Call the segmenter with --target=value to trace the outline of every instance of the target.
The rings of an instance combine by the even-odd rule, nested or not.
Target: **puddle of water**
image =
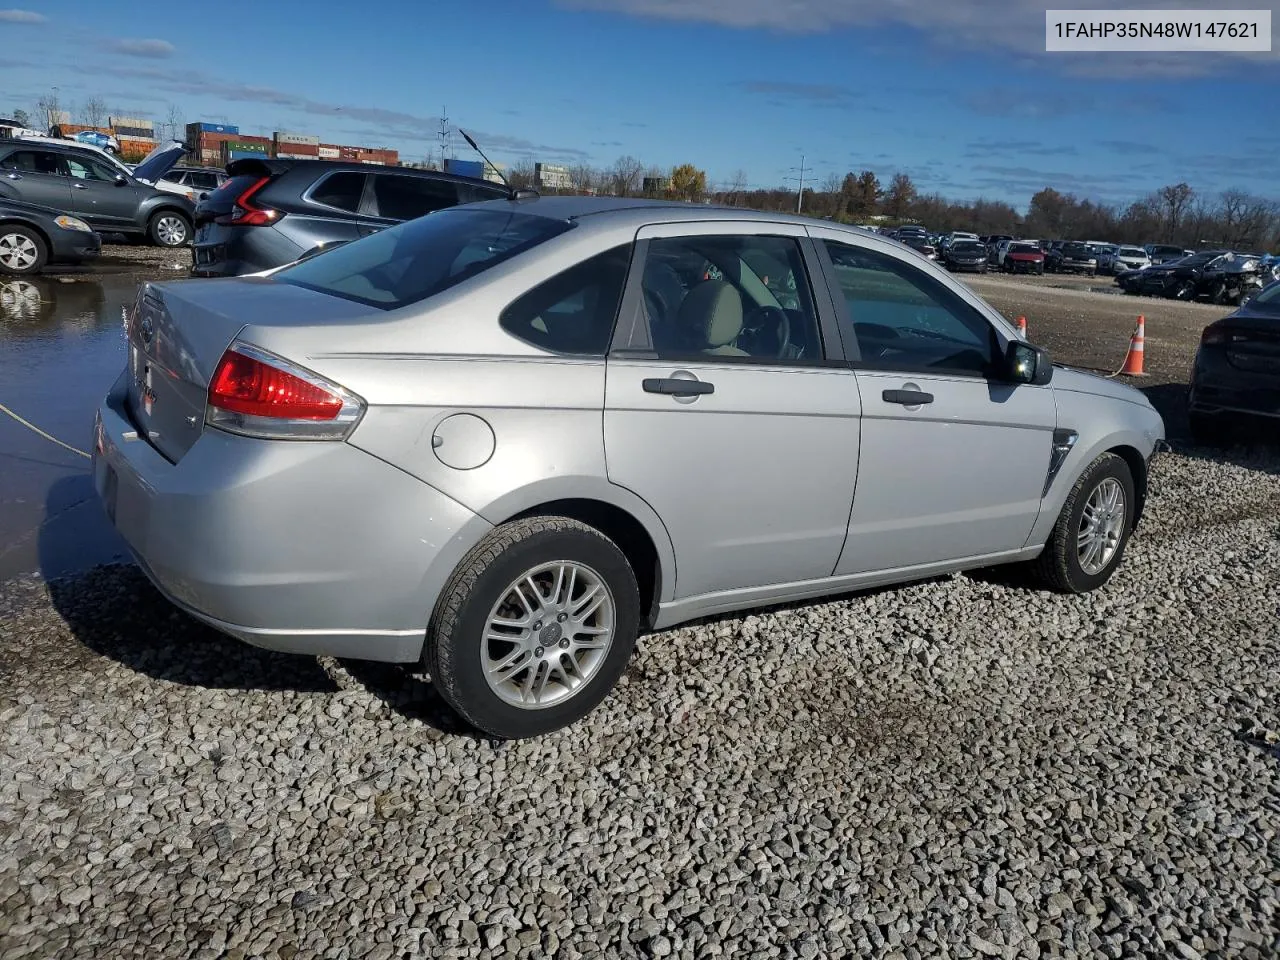
[[[59,439],[86,452],[90,450],[93,418],[98,404],[126,363],[121,309],[135,298],[139,277],[134,273],[0,279],[0,403]],[[39,572],[46,577],[61,576],[124,556],[124,547],[107,522],[93,492],[88,461],[60,448],[0,413],[0,580],[21,573]]]

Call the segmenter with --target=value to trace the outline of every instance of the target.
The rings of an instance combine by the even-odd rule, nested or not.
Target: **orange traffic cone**
[[[1020,335],[1025,338],[1027,333],[1027,322],[1025,316],[1019,315],[1015,322]]]
[[[1144,315],[1139,315],[1136,328],[1132,336],[1126,358],[1121,373],[1128,376],[1142,377],[1146,375],[1144,371],[1145,319]]]

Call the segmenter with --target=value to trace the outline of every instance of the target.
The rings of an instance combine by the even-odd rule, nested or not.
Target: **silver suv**
[[[607,694],[631,657],[638,633],[712,615],[996,564],[1026,562],[1055,590],[1092,591],[1112,576],[1143,508],[1149,460],[1165,436],[1161,418],[1138,390],[1053,364],[975,293],[900,244],[851,228],[781,215],[629,200],[559,197],[465,205],[435,212],[261,277],[146,284],[128,318],[129,363],[99,409],[94,482],[110,516],[155,584],[188,612],[252,644],[293,652],[423,663],[443,696],[476,726],[499,738],[541,734],[582,718]]]

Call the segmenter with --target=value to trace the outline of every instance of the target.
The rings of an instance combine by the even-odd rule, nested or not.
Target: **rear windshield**
[[[1269,304],[1280,303],[1280,281],[1270,284],[1260,292],[1253,299],[1253,303],[1265,303]]]
[[[424,300],[569,230],[572,222],[507,211],[450,208],[425,215],[337,248],[273,274],[276,280],[388,310]]]
[[[217,189],[208,196],[206,203],[216,204],[223,201],[229,206],[242,194],[262,178],[257,175],[239,175],[228,179]]]

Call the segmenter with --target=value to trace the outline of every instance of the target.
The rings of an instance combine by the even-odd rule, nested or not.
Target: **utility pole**
[[[439,132],[440,150],[441,163],[439,169],[444,170],[446,166],[446,162],[450,157],[450,136],[451,132],[449,122],[447,115],[447,107],[442,107]]]
[[[786,180],[798,180],[798,189],[796,210],[797,214],[801,213],[806,177],[805,155],[802,152],[800,166],[791,170],[798,170],[798,176],[794,176],[783,178]]]

